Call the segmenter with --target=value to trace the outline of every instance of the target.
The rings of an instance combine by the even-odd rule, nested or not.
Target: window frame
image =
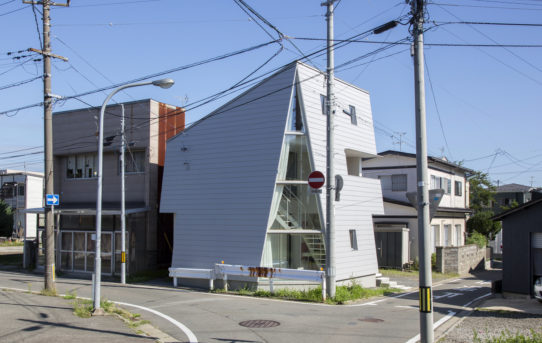
[[[402,192],[407,191],[408,187],[408,178],[407,174],[392,174],[391,177],[391,190],[394,192]],[[398,185],[403,187],[403,182],[398,183],[393,181],[398,179],[399,177],[404,178],[404,187],[397,188]]]
[[[463,194],[463,182],[459,180],[456,180],[454,183],[454,192],[455,196],[462,196]]]
[[[350,246],[352,250],[358,250],[357,233],[355,229],[350,229],[349,232],[350,242]]]

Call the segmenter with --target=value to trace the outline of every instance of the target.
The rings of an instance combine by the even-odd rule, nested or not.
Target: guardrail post
[[[173,277],[173,287],[176,288],[177,286],[177,277]]]
[[[209,281],[209,286],[210,290],[213,290],[214,288],[214,276],[211,275]]]
[[[228,289],[228,278],[226,273],[224,273],[224,279],[223,277],[224,283],[224,289],[227,293]]]
[[[274,293],[273,284],[273,279],[271,278],[269,278],[269,283],[270,293],[272,294]]]

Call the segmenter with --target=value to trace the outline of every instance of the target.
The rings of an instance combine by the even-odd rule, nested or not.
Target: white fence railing
[[[173,285],[177,288],[177,278],[209,279],[209,286],[212,291],[215,279],[220,279],[224,280],[224,287],[227,292],[228,286],[228,276],[260,277],[269,279],[269,284],[270,292],[274,293],[273,284],[273,278],[319,282],[322,286],[322,297],[325,301],[326,293],[326,285],[324,272],[322,271],[291,269],[279,268],[253,267],[240,265],[216,264],[213,269],[172,268],[169,268],[169,276],[173,278]]]

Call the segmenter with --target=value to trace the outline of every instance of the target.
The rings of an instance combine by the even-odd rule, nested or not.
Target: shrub
[[[0,236],[5,237],[11,237],[13,230],[14,218],[12,208],[6,203],[2,200],[0,200]]]
[[[468,236],[466,240],[466,244],[476,244],[479,248],[483,248],[487,246],[487,238],[482,234],[478,232],[474,231]]]

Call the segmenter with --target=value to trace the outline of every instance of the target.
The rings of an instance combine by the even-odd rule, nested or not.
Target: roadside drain
[[[251,328],[266,328],[279,326],[280,324],[279,322],[271,320],[249,320],[238,323],[241,326]]]

